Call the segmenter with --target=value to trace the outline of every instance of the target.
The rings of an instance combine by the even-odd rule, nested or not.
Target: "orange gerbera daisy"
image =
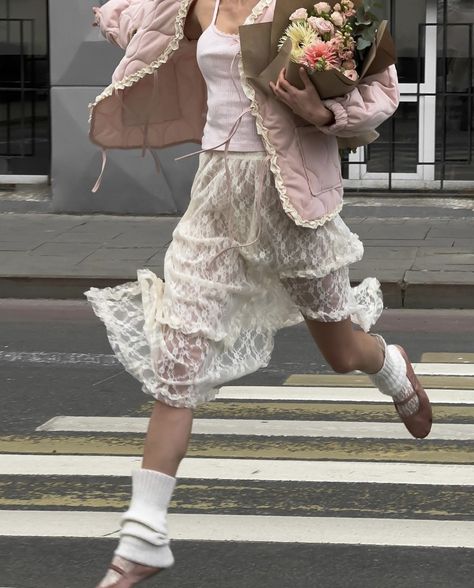
[[[322,41],[318,41],[306,47],[304,54],[304,63],[312,69],[320,71],[335,68],[340,66],[340,61],[333,47]]]

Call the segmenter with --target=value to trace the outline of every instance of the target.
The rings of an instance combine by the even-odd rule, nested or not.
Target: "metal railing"
[[[432,177],[430,182],[418,182],[419,186],[434,186],[438,189],[452,189],[453,184],[474,187],[473,148],[473,123],[474,85],[473,77],[474,57],[473,45],[474,39],[474,23],[447,23],[447,10],[448,2],[444,2],[444,22],[430,23],[421,23],[418,28],[419,39],[416,60],[416,83],[408,84],[416,89],[412,92],[403,91],[402,100],[408,103],[416,103],[417,119],[414,123],[413,133],[403,141],[397,138],[397,125],[400,121],[400,112],[383,125],[386,138],[364,148],[359,152],[357,157],[344,156],[343,163],[348,176],[351,166],[364,166],[365,173],[364,179],[370,178],[371,173],[366,173],[372,162],[372,152],[384,150],[386,170],[385,188],[392,190],[396,184],[394,177],[398,178],[404,173],[399,171],[403,153],[411,149],[410,164],[417,170],[421,167],[432,171],[426,175]],[[450,63],[453,59],[449,56],[448,33],[454,30],[463,30],[467,40],[466,55],[460,58],[466,70],[464,77],[466,85],[463,90],[450,88]],[[462,108],[458,113],[466,124],[463,132],[449,133],[448,128],[453,112],[449,105],[456,99],[461,103]],[[420,141],[421,127],[424,123],[433,125],[433,136],[434,144],[420,150]],[[426,38],[430,32],[436,36],[436,55],[424,55],[427,49]],[[433,63],[434,77],[428,85],[425,75],[426,59]],[[426,116],[426,99],[431,99],[432,120],[427,123]],[[449,170],[456,166],[457,181],[449,183]],[[395,3],[392,3],[392,12],[391,27],[395,27]],[[423,157],[423,152],[432,152],[429,158]],[[411,189],[417,187],[417,182],[413,180]],[[363,187],[363,178],[358,187]],[[412,154],[415,148],[417,155]],[[419,123],[421,117],[423,122]]]

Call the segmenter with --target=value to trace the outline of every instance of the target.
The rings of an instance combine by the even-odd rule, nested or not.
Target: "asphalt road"
[[[143,586],[181,587],[250,588],[470,588],[474,570],[474,457],[472,436],[474,428],[474,311],[386,311],[373,331],[382,333],[388,341],[403,344],[414,362],[421,362],[420,373],[436,398],[434,438],[421,441],[404,438],[392,406],[369,391],[360,375],[332,375],[302,324],[278,333],[271,363],[265,369],[225,386],[222,397],[200,409],[195,416],[204,427],[218,423],[226,432],[195,434],[170,510],[176,566]],[[143,441],[142,428],[153,402],[140,391],[140,384],[125,372],[112,354],[103,326],[85,302],[1,300],[0,305],[0,367],[1,371],[0,452],[0,586],[12,588],[93,588],[102,575],[116,543],[117,516],[127,507],[130,490],[130,466],[139,463]],[[290,432],[271,436],[258,435],[257,427],[278,422]],[[305,433],[308,421],[321,430],[334,424],[336,433],[313,436]],[[76,417],[78,428],[63,424],[56,417]],[[342,433],[352,423],[361,430],[348,437]],[[110,417],[117,417],[121,426],[116,431]],[[253,427],[253,435],[241,432]]]

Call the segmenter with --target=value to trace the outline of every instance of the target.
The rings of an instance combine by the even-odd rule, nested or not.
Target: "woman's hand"
[[[92,7],[92,10],[94,14],[95,19],[93,23],[92,22],[92,26],[97,27],[99,26],[100,12],[100,8],[98,7]]]
[[[319,94],[309,78],[305,68],[299,67],[299,74],[304,84],[304,89],[300,90],[288,82],[284,76],[285,68],[281,69],[276,85],[272,82],[268,82],[277,99],[281,100],[285,103],[299,116],[307,120],[312,124],[319,126],[324,126],[334,122],[334,116],[332,112],[324,106]]]

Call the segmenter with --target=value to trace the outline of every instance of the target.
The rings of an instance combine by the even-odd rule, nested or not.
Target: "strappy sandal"
[[[140,582],[153,576],[160,572],[166,568],[158,568],[135,563],[116,556],[113,561],[125,562],[121,567],[113,563],[113,562],[109,564],[108,569],[113,571],[120,575],[116,580],[111,578],[111,583],[103,584],[107,577],[107,574],[95,588],[132,588]],[[132,568],[127,571],[124,564],[131,564]]]
[[[416,438],[425,438],[430,433],[432,426],[432,408],[428,397],[418,378],[415,373],[412,365],[403,347],[396,345],[405,360],[407,368],[407,377],[411,384],[413,389],[413,393],[403,400],[398,402],[394,402],[395,407],[401,419],[412,436]],[[410,401],[414,396],[418,396],[419,406],[417,413],[408,416],[400,414],[399,407]]]

